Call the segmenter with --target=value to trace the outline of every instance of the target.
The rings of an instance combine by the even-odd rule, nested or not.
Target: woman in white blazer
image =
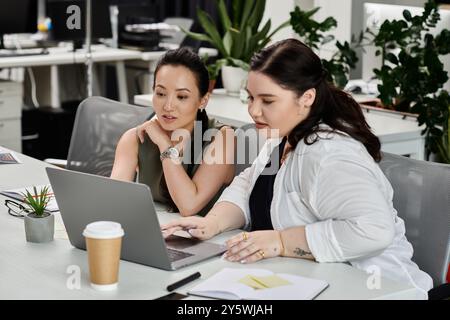
[[[412,260],[413,249],[405,236],[405,226],[393,206],[393,189],[377,164],[381,159],[379,140],[371,131],[358,104],[347,94],[327,82],[327,75],[318,56],[309,48],[298,40],[286,39],[266,48],[254,55],[251,61],[247,90],[249,95],[248,110],[260,132],[266,135],[268,139],[253,165],[237,176],[205,217],[192,217],[179,219],[162,227],[166,236],[180,229],[187,230],[191,235],[200,239],[207,239],[227,230],[243,227],[246,231],[230,239],[227,243],[226,259],[232,261],[248,263],[277,256],[282,256],[309,259],[319,262],[346,262],[365,271],[379,268],[381,275],[398,281],[410,283],[426,294],[432,286],[431,276],[420,270]]]

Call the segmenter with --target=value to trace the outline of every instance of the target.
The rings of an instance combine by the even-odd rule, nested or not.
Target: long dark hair
[[[172,66],[183,66],[192,72],[195,78],[200,97],[203,97],[207,94],[209,86],[209,75],[205,65],[198,55],[188,48],[182,46],[181,48],[167,51],[159,60],[155,69],[154,75],[153,90],[155,89],[156,76],[161,67],[169,65]],[[205,110],[197,110],[196,120],[202,122],[202,133],[201,137],[192,137],[193,139],[198,138],[202,139],[205,132],[208,128],[209,119]],[[167,186],[164,175],[160,185],[164,197],[169,201],[169,205],[173,211],[178,211],[177,207],[170,195]],[[194,151],[194,145],[191,138],[191,161],[187,168],[187,173],[189,177],[192,177],[195,163],[197,156]]]
[[[319,139],[319,132],[325,131],[318,126],[321,122],[331,127],[333,132],[338,131],[343,132],[362,143],[376,162],[381,161],[380,141],[371,131],[366,121],[359,104],[348,94],[327,82],[327,71],[323,68],[320,58],[308,47],[300,41],[295,39],[285,39],[261,50],[252,57],[249,70],[260,72],[268,76],[282,87],[296,93],[299,97],[308,89],[315,88],[316,92],[315,100],[311,107],[309,115],[294,128],[287,138],[290,144],[294,149],[302,138],[306,144],[311,145]]]

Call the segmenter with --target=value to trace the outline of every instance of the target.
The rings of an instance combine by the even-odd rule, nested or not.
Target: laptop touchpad
[[[198,244],[202,242],[201,240],[193,238],[187,238],[174,235],[171,235],[165,239],[167,247],[180,250],[191,247]]]

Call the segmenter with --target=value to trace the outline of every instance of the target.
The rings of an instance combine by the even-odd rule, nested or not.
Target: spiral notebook
[[[188,291],[188,294],[197,296],[228,300],[312,300],[328,287],[328,283],[323,280],[314,279],[290,274],[278,273],[276,274],[268,270],[262,269],[238,268],[225,268]]]

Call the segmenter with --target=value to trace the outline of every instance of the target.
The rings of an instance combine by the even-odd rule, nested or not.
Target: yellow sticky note
[[[253,276],[248,275],[243,278],[239,280],[239,282],[244,284],[254,289],[262,289],[266,288],[264,285],[256,281],[253,277]]]
[[[251,287],[255,289],[262,289],[273,288],[286,285],[292,284],[288,281],[276,275],[272,275],[263,277],[260,277],[248,275],[247,276],[239,280],[239,282],[240,282]]]

